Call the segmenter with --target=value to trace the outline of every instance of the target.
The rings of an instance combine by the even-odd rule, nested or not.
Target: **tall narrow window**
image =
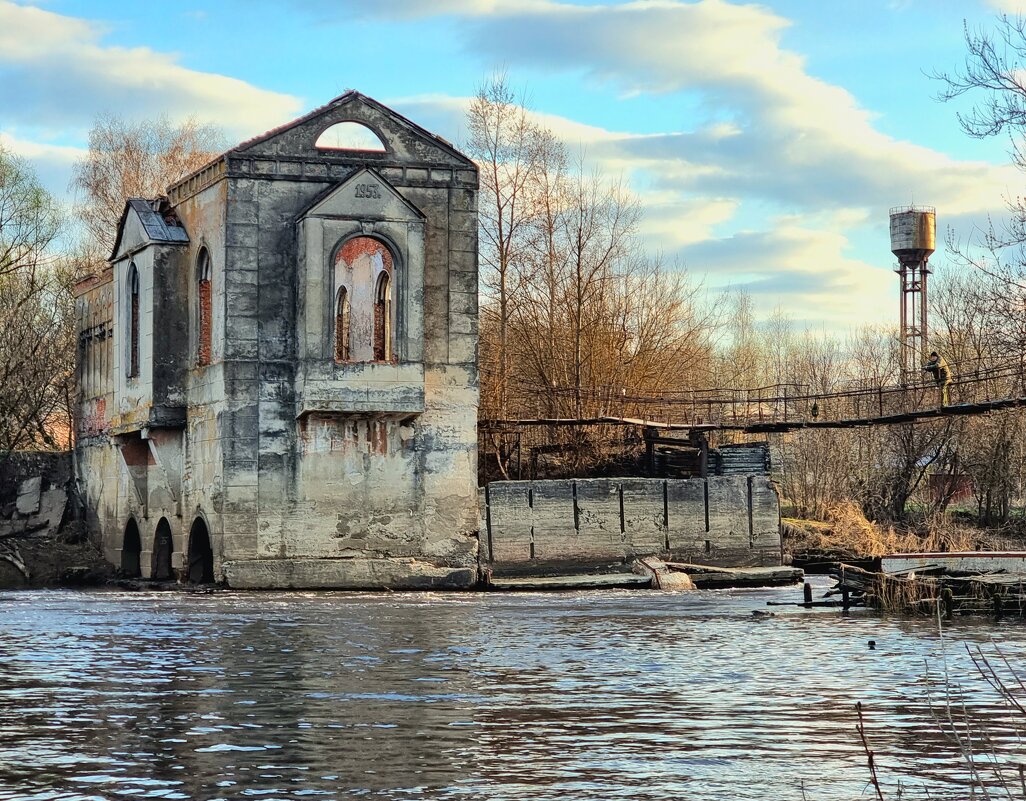
[[[350,361],[350,341],[351,315],[349,293],[344,286],[339,288],[337,297],[335,319],[335,361],[339,363]]]
[[[374,317],[374,360],[379,361],[388,361],[392,359],[391,286],[390,275],[386,272],[381,272],[378,278],[375,294]]]
[[[204,247],[200,253],[198,268],[198,363],[201,367],[211,364],[212,301],[211,296],[211,268],[209,254]]]
[[[331,313],[334,317],[331,349],[336,361],[340,361],[340,346],[345,352],[344,362],[363,363],[375,361],[391,361],[395,356],[396,316],[400,307],[396,304],[397,281],[392,253],[385,243],[373,237],[357,236],[343,242],[336,252]]]
[[[128,288],[129,292],[129,352],[128,377],[139,377],[139,344],[140,290],[139,273],[133,262],[129,270]]]

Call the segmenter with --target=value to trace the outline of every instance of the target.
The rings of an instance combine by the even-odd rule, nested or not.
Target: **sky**
[[[464,113],[469,99],[489,75],[503,70],[537,117],[596,169],[628,180],[644,207],[640,234],[646,249],[687,270],[713,290],[744,287],[765,316],[778,308],[802,326],[838,332],[863,324],[897,324],[898,295],[888,237],[888,208],[912,203],[936,206],[939,240],[949,233],[963,240],[1005,212],[1005,198],[1019,194],[1023,175],[1009,164],[1007,139],[972,140],[961,131],[956,115],[981,97],[946,104],[935,99],[942,86],[931,74],[959,69],[965,57],[964,27],[993,29],[1000,13],[1017,13],[1019,0],[774,0],[760,3],[666,0],[245,0],[146,3],[109,0],[0,0],[0,145],[29,160],[47,188],[68,200],[71,166],[83,154],[90,126],[100,112],[138,119],[160,115],[216,123],[236,142],[274,127],[352,88],[371,96],[458,145],[465,139]],[[949,263],[942,249],[931,260],[942,271]]]

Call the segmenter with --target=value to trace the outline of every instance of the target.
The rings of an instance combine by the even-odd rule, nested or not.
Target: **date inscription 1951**
[[[358,198],[369,198],[378,199],[381,197],[380,192],[380,187],[376,184],[356,184],[355,197]]]

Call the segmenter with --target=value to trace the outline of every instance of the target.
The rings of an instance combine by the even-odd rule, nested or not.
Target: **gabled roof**
[[[387,106],[355,90],[349,90],[325,104],[289,122],[244,141],[213,159],[202,167],[178,181],[169,188],[169,192],[216,163],[232,155],[248,155],[250,151],[279,136],[320,117],[330,118],[350,105],[363,105],[379,112],[398,126],[407,130],[436,147],[454,161],[469,170],[477,170],[477,165],[445,139],[423,128]],[[351,121],[364,123],[357,114]],[[347,115],[341,114],[340,122],[348,119]]]
[[[130,198],[126,203],[118,225],[114,246],[109,260],[114,261],[121,250],[122,241],[125,235],[126,226],[131,214],[136,217],[140,225],[143,239],[137,245],[153,243],[173,244],[190,242],[188,235],[164,197],[151,200],[139,198]]]
[[[354,102],[362,102],[391,117],[437,145],[454,157],[467,163],[469,167],[476,169],[476,165],[444,138],[427,130],[385,105],[355,90],[349,90],[325,104],[290,122],[277,127],[243,142],[231,149],[228,153],[236,153],[241,152],[338,108]]]

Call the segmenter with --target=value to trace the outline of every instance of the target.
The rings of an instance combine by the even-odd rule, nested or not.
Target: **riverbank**
[[[103,586],[112,584],[116,578],[115,568],[104,559],[98,548],[89,540],[82,523],[72,522],[52,532],[28,534],[0,540],[0,589],[34,589],[58,587]]]
[[[1026,538],[1013,531],[985,529],[961,524],[948,515],[904,524],[882,524],[868,520],[856,504],[847,502],[839,504],[828,512],[824,521],[789,517],[781,518],[782,544],[786,562],[802,566],[810,573],[828,573],[832,565],[839,563],[855,565],[868,570],[879,570],[879,558],[888,554],[903,553],[993,551],[1026,550]]]

